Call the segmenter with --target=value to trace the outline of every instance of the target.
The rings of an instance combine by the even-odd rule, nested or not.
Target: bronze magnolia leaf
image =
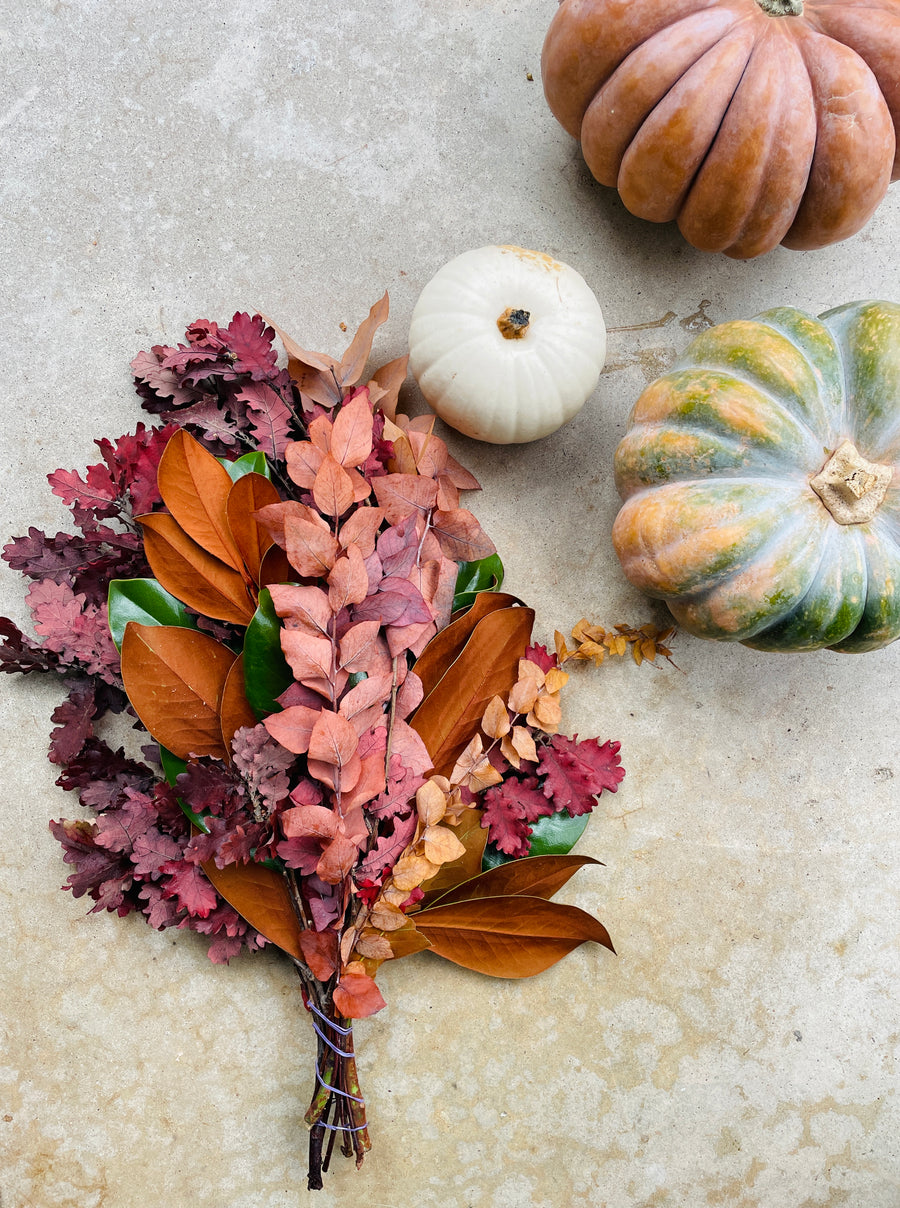
[[[416,927],[430,942],[435,953],[464,967],[493,976],[509,978],[523,978],[542,972],[584,942],[594,941],[614,951],[605,927],[585,911],[538,897],[510,895],[468,900],[433,907],[415,917]]]
[[[297,959],[303,961],[304,957],[300,942],[301,932],[283,876],[276,871],[261,864],[229,865],[220,870],[211,859],[202,865],[204,872],[216,890],[244,919],[267,939]]]
[[[266,554],[275,544],[274,539],[255,519],[253,513],[265,506],[281,502],[277,489],[263,474],[252,473],[241,476],[233,484],[226,500],[226,512],[229,528],[244,565],[253,582],[260,585],[262,564]]]
[[[521,607],[509,607],[491,613],[478,622],[460,654],[415,712],[410,723],[422,739],[434,763],[434,773],[448,775],[479,727],[480,720],[489,701],[496,695],[505,697],[517,679],[519,662],[530,642],[534,610]]]
[[[154,575],[165,589],[185,604],[208,617],[246,626],[252,618],[256,607],[249,593],[243,575],[209,553],[183,531],[174,517],[166,513],[152,513],[137,518],[142,527],[145,553]]]
[[[257,718],[246,698],[243,667],[243,653],[234,660],[223,685],[219,708],[222,738],[226,749],[228,762],[231,763],[231,746],[233,738],[238,729],[245,727],[256,727]]]
[[[285,583],[296,577],[287,558],[285,551],[276,544],[272,544],[262,558],[259,574],[259,587],[270,587],[277,584]]]
[[[153,737],[180,759],[203,755],[226,760],[228,754],[223,741],[219,705],[228,674],[236,657],[233,652],[210,636],[196,630],[173,626],[146,626],[130,621],[126,626],[122,644],[121,663],[124,687],[139,719]]]
[[[232,481],[227,471],[213,455],[183,429],[178,429],[169,440],[160,460],[157,477],[160,494],[164,503],[181,528],[206,551],[240,573],[243,569],[242,559],[230,529],[227,516],[227,500],[232,488]]]
[[[570,878],[579,869],[588,864],[600,865],[602,863],[591,856],[562,854],[519,858],[493,867],[456,886],[442,895],[435,905],[445,905],[455,902],[478,898],[517,895],[524,895],[550,899]]]
[[[430,948],[430,941],[412,925],[392,932],[385,937],[391,949],[393,959],[399,959]]]
[[[510,607],[519,602],[516,597],[502,592],[480,591],[471,606],[432,638],[415,664],[414,669],[422,682],[425,695],[429,694],[459,655],[478,622],[489,613]]]

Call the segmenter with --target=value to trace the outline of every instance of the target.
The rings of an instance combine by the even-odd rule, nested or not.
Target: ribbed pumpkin
[[[634,408],[630,428],[615,453],[616,483],[624,503],[614,524],[613,541],[628,580],[650,595],[665,600],[680,625],[699,637],[738,641],[760,650],[803,651],[826,647],[853,653],[877,649],[900,637],[900,305],[880,300],[847,304],[816,318],[792,308],[773,309],[752,320],[723,323],[696,337],[670,371],[646,388]]]
[[[750,258],[781,244],[797,249],[818,248],[849,237],[865,224],[900,171],[900,0],[563,0],[549,27],[543,48],[542,71],[545,96],[556,118],[581,144],[586,163],[598,182],[617,188],[625,205],[634,215],[657,222],[676,220],[685,238],[697,248]]]

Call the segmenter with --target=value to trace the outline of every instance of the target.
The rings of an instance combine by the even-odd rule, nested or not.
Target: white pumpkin
[[[409,340],[411,371],[431,408],[450,426],[469,437],[496,444],[523,443],[546,436],[574,417],[596,387],[606,354],[606,330],[600,305],[579,272],[545,254],[505,245],[484,247],[463,253],[441,268],[422,291],[413,311]]]

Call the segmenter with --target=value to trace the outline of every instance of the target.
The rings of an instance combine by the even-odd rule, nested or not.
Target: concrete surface
[[[78,813],[43,756],[58,691],[52,684],[4,677],[0,707],[3,1052],[0,1056],[0,1202],[3,1208],[282,1208],[304,1204],[478,1208],[895,1208],[900,1202],[897,1084],[899,647],[864,656],[770,656],[678,636],[675,671],[619,665],[577,671],[566,693],[565,730],[620,739],[627,777],[617,796],[605,796],[579,847],[606,864],[580,873],[562,895],[605,919],[620,955],[584,948],[530,983],[499,983],[422,956],[382,971],[388,1009],[357,1029],[375,1147],[360,1174],[339,1158],[321,1194],[306,1192],[302,1115],[311,1089],[312,1035],[290,968],[270,953],[217,969],[193,936],[154,933],[141,920],[92,916],[59,887],[67,873],[46,823]],[[672,228],[642,224],[588,177],[577,148],[544,108],[538,59],[553,0],[394,0],[387,4],[132,0],[4,0],[0,3],[3,262],[0,526],[4,537],[66,521],[44,475],[94,461],[93,438],[129,431],[142,416],[127,373],[130,356],[154,342],[175,342],[195,316],[228,319],[236,309],[264,309],[309,348],[334,351],[387,287],[393,312],[375,347],[381,362],[401,353],[417,292],[444,261],[467,248],[503,241],[547,251],[579,268],[600,298],[611,331],[608,368],[594,397],[571,425],[536,445],[498,450],[451,436],[452,448],[485,486],[473,505],[503,554],[510,587],[537,607],[537,635],[547,640],[585,615],[603,624],[663,618],[622,579],[608,536],[617,507],[610,461],[635,396],[688,342],[691,328],[790,302],[814,313],[857,297],[900,297],[896,268],[900,186],[862,234],[830,250],[803,254],[779,250],[747,264],[692,251]],[[21,579],[1,568],[0,612],[25,622]]]

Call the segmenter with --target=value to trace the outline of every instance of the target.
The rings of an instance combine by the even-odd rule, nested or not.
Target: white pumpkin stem
[[[803,0],[756,0],[763,11],[773,16],[801,16],[803,13]]]
[[[884,498],[893,477],[892,466],[871,462],[864,458],[849,440],[845,440],[834,452],[818,475],[810,480],[810,485],[837,523],[846,525],[870,522]]]
[[[497,320],[497,326],[505,339],[521,339],[525,337],[530,321],[530,313],[524,310],[510,307],[505,310]]]

